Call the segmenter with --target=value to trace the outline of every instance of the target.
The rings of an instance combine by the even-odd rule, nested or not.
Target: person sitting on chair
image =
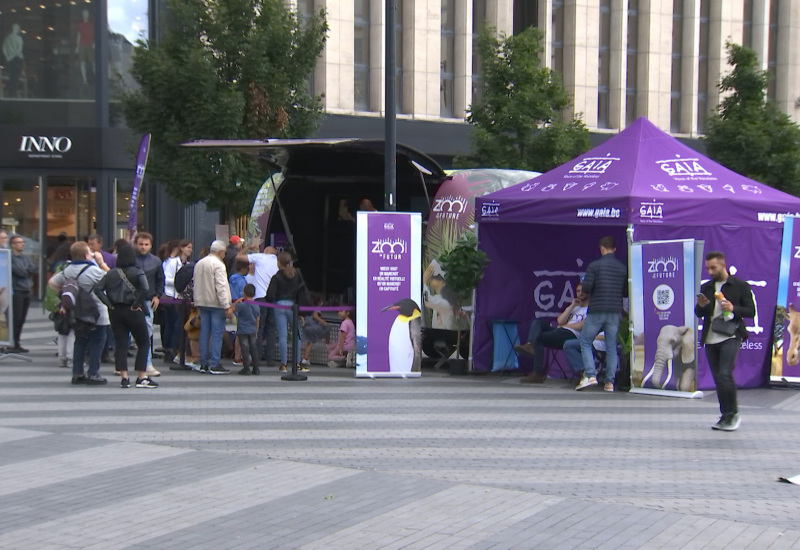
[[[547,321],[540,319],[533,319],[528,333],[527,341],[523,344],[514,346],[514,350],[520,355],[533,357],[533,369],[531,373],[521,378],[520,383],[543,383],[546,378],[546,368],[544,364],[544,348],[563,349],[564,343],[579,336],[588,307],[588,295],[583,292],[580,282],[576,288],[576,296],[572,303],[557,317],[557,327],[551,326]]]

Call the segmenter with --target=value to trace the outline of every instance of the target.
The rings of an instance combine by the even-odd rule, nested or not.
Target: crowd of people
[[[161,357],[171,370],[184,370],[216,375],[232,373],[222,363],[224,355],[230,356],[240,375],[260,375],[263,361],[269,367],[276,347],[279,373],[291,370],[288,364],[289,332],[292,322],[292,306],[322,305],[321,296],[310,293],[300,270],[294,267],[291,254],[268,246],[262,252],[257,245],[247,246],[239,236],[232,236],[227,243],[218,239],[200,251],[198,261],[192,262],[193,244],[189,239],[171,240],[158,247],[153,255],[153,236],[139,231],[130,242],[121,238],[107,251],[100,235],[92,234],[82,241],[72,242],[63,234],[47,249],[48,278],[45,305],[50,311],[57,337],[59,366],[72,369],[71,384],[106,385],[109,381],[100,374],[101,363],[113,363],[121,387],[158,388],[155,378],[161,376],[152,359]],[[355,328],[348,311],[340,311],[340,337],[329,336],[328,323],[317,310],[301,317],[301,330],[292,336],[302,343],[302,353],[294,359],[297,371],[309,371],[309,355],[314,343],[326,341],[328,366],[354,366]],[[0,232],[0,246],[11,248],[12,279],[13,345],[6,352],[27,353],[21,342],[37,265],[25,254],[23,237]],[[154,326],[159,325],[162,349],[153,350]],[[135,384],[128,374],[128,359],[134,357]]]

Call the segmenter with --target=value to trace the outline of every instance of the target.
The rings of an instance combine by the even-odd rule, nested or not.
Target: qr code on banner
[[[662,289],[658,289],[656,292],[656,306],[669,306],[671,303],[671,289],[667,288]]]

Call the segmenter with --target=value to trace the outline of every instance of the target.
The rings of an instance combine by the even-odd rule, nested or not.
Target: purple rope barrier
[[[330,311],[334,312],[343,311],[351,311],[355,309],[355,306],[345,305],[340,306],[302,306],[298,308],[301,311]],[[265,308],[291,310],[293,306],[289,306],[250,300],[243,300],[243,302],[253,304]],[[165,297],[158,301],[162,304],[181,304],[185,302],[172,298]]]

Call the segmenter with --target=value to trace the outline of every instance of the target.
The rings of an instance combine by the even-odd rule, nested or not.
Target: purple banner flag
[[[770,376],[771,382],[800,382],[800,224],[797,217],[788,217],[784,218],[784,225],[776,313],[776,321],[774,327],[773,349]]]
[[[137,228],[138,196],[144,176],[149,152],[151,137],[151,133],[145,133],[142,138],[140,144],[137,158],[136,171],[131,192],[128,215],[128,226],[129,240],[131,240],[136,232]]]
[[[694,312],[694,294],[698,285],[695,263],[695,241],[689,240],[633,243],[631,247],[632,281],[632,309],[634,341],[634,358],[632,372],[632,389],[666,390],[693,393],[697,388],[696,380],[697,364],[697,324]]]
[[[421,372],[421,310],[420,306],[421,218],[419,214],[359,212],[357,216],[358,247],[357,316],[357,337],[361,342],[366,341],[366,355],[359,348],[356,363],[358,376],[374,377],[378,376],[419,377]]]

